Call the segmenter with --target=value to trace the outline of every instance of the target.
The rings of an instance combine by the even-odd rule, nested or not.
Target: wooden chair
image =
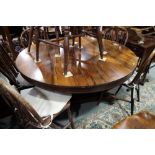
[[[29,88],[32,87],[34,87],[29,83],[23,78],[22,77],[18,71],[14,63],[10,57],[7,52],[1,44],[0,45],[0,72],[9,80],[10,84],[15,86],[17,89],[19,91],[23,89]]]
[[[153,38],[155,39],[155,27],[153,26],[146,26],[144,27],[137,27],[139,28],[135,27],[137,28],[133,27],[134,28],[131,27],[130,29],[134,30],[141,39],[142,37],[144,41],[144,37],[148,37]],[[146,79],[146,73],[145,76],[144,76],[142,84],[144,84],[144,82]],[[155,65],[151,66],[151,62],[149,67],[152,68],[155,66]],[[148,71],[149,73],[149,68]]]
[[[27,27],[26,28],[25,27],[21,33],[19,40],[20,40],[20,43],[23,48],[27,48],[28,47],[29,37],[30,29],[31,28]]]
[[[39,58],[39,48],[40,42],[51,45],[51,46],[59,48],[57,56],[58,55],[60,55],[60,48],[63,48],[64,50],[64,76],[67,76],[68,72],[68,64],[69,50],[70,48],[69,43],[69,39],[71,39],[72,37],[73,41],[72,46],[74,46],[75,37],[79,37],[79,48],[81,48],[81,34],[76,34],[76,29],[72,29],[72,28],[68,27],[68,26],[63,27],[63,37],[61,38],[59,38],[59,29],[56,25],[55,30],[56,39],[50,40],[47,38],[41,39],[41,33],[40,28],[39,26],[35,27],[34,26],[30,28],[29,36],[28,51],[29,52],[30,52],[32,41],[34,37],[34,39],[36,46],[36,62],[40,62],[41,60]],[[61,40],[63,40],[63,44],[59,44],[60,39]],[[71,33],[71,29],[73,30],[72,31]],[[73,33],[74,34],[70,34],[72,33]]]
[[[119,87],[115,94],[116,95],[117,95],[119,91],[122,87],[123,86],[127,87],[130,91],[131,90],[131,115],[133,114],[134,108],[134,92],[136,89],[137,95],[137,101],[140,101],[140,89],[141,77],[142,77],[148,72],[148,68],[149,68],[151,62],[155,56],[155,50],[153,50],[151,54],[147,57],[139,67],[137,71],[133,73],[133,76]]]
[[[25,30],[21,36],[21,41],[22,39],[22,37],[26,31],[27,34],[27,32],[29,33],[28,46],[28,52],[30,52],[31,45],[33,40],[35,41],[36,45],[40,42],[44,40],[41,39],[45,39],[45,40],[49,39],[49,28],[47,27],[36,26],[35,28],[35,26],[31,26],[31,27]],[[55,33],[55,38],[58,39],[59,39],[59,33],[60,31],[58,26],[56,26],[53,28],[55,32],[52,33]]]
[[[56,30],[57,33],[56,38],[55,40],[41,39],[40,34],[40,27],[31,27],[30,29],[29,36],[30,40],[29,38],[28,48],[28,52],[30,52],[32,41],[33,37],[36,45],[36,63],[42,61],[39,58],[39,48],[40,42],[42,42],[46,44],[50,44],[52,46],[58,47],[59,49],[62,48],[64,49],[64,76],[68,77],[68,60],[70,48],[70,39],[72,39],[72,47],[74,47],[75,43],[75,38],[79,37],[78,48],[80,49],[82,48],[81,43],[81,37],[87,34],[83,27],[77,26],[70,27],[68,26],[64,26],[63,28],[62,26],[63,37],[61,38],[59,38],[58,31],[58,27]],[[97,39],[99,46],[99,48],[101,59],[103,58],[103,50],[102,39],[102,35],[98,26],[94,28],[95,36]],[[63,44],[59,44],[60,39],[61,40],[63,40]],[[74,51],[74,48],[73,49]]]
[[[19,125],[24,128],[67,128],[71,125],[72,128],[74,128],[74,125],[70,109],[70,103],[71,95],[68,95],[60,94],[48,91],[35,87],[28,89],[22,90],[20,95],[10,84],[9,84],[4,81],[0,80],[0,95],[4,100],[13,110],[17,118]],[[58,123],[59,124],[54,123],[55,118],[59,115],[66,110],[67,110],[69,121],[63,126],[62,126]]]
[[[84,31],[86,34],[96,38],[98,42],[99,49],[101,61],[103,59],[104,49],[104,48],[102,40],[103,38],[106,39],[114,41],[124,45],[126,45],[128,38],[128,32],[126,28],[124,27],[107,27],[97,26],[93,26],[87,30]]]
[[[76,37],[80,38],[79,39],[79,43],[78,41],[79,45],[80,50],[82,48],[81,41],[81,37],[87,35],[91,36],[97,39],[98,45],[99,46],[100,58],[103,59],[103,50],[104,52],[102,41],[102,32],[100,30],[100,26],[93,26],[89,27],[81,26],[70,26],[69,29],[70,33],[71,31],[72,36],[71,36],[73,40],[72,46],[74,46],[74,42]]]
[[[155,27],[153,26],[146,26],[144,27],[129,27],[130,29],[135,31],[139,37],[147,36],[152,37],[154,37],[155,35]]]
[[[126,45],[128,38],[128,32],[126,28],[124,27],[107,27],[109,28],[105,27],[107,28],[103,29],[102,34],[103,34],[103,38],[106,39],[114,41],[119,43],[123,45]]]
[[[17,56],[17,52],[15,51],[15,47],[12,41],[12,39],[13,35],[10,33],[13,33],[13,30],[15,35],[15,30],[14,32],[15,27],[2,26],[1,28],[0,26],[0,34],[2,34],[3,40],[3,41],[5,45],[8,49],[10,53],[12,61],[13,60],[14,61],[15,60]],[[17,32],[16,33],[19,31],[16,29]]]
[[[117,123],[113,126],[113,129],[155,129],[155,115],[154,115],[147,111],[143,111],[141,112],[140,112],[131,116],[128,117]]]

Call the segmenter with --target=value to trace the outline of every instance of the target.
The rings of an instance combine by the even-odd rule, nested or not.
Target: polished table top
[[[40,45],[40,57],[41,61],[37,63],[35,61],[35,45],[32,46],[29,54],[25,48],[18,56],[16,60],[16,65],[23,77],[33,84],[48,90],[63,92],[70,93],[84,93],[97,92],[107,90],[112,88],[121,84],[129,78],[136,67],[137,63],[137,58],[133,52],[128,48],[124,46],[117,46],[111,41],[103,40],[103,44],[105,49],[108,53],[104,56],[105,60],[103,61],[99,60],[99,51],[97,41],[95,38],[89,37],[82,37],[82,44],[83,48],[79,49],[77,44],[74,48],[70,46],[69,57],[69,65],[68,70],[74,75],[70,77],[65,77],[63,74],[63,67],[64,55],[62,47],[60,50],[61,57],[55,57],[55,54],[58,49],[46,44],[42,43]]]

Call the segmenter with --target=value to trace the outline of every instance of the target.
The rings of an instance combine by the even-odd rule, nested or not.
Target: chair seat
[[[112,127],[115,129],[155,129],[155,115],[152,114],[146,111],[141,112],[139,113],[126,118],[126,119],[123,120],[119,122]]]
[[[50,115],[51,115],[51,118],[53,118],[53,115],[56,114],[61,111],[71,98],[72,97],[71,95],[61,94],[50,91],[45,90],[37,87],[32,87],[34,88],[26,89],[21,91],[21,94],[29,103],[37,112],[40,116],[40,117],[44,117]]]
[[[17,82],[19,83],[21,87],[24,86],[25,87],[29,87],[33,85],[31,84],[22,77],[21,74],[17,74],[19,75],[16,77]],[[0,72],[0,79],[8,83],[10,83],[9,79],[4,75]],[[14,87],[15,89],[15,86]]]
[[[19,73],[16,78],[16,79],[21,86],[32,86],[32,84],[31,84],[22,77],[20,73]]]
[[[8,78],[5,76],[0,72],[0,80],[4,81],[8,83],[10,83]]]

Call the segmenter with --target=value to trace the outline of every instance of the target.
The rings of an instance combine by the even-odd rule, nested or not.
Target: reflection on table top
[[[60,91],[68,93],[81,93],[96,92],[110,89],[122,83],[130,77],[135,68],[137,64],[137,58],[131,50],[124,46],[118,46],[113,44],[113,42],[107,40],[103,40],[103,44],[105,49],[108,53],[104,56],[106,60],[104,61],[99,60],[99,51],[97,41],[96,39],[89,37],[82,37],[82,44],[83,48],[80,50],[75,44],[75,47],[70,47],[69,56],[69,65],[68,70],[74,75],[70,77],[64,77],[63,72],[63,64],[64,60],[63,49],[60,49],[61,57],[54,57],[55,54],[58,49],[48,45],[41,43],[40,46],[40,56],[41,62],[37,63],[34,62],[35,56],[35,45],[32,46],[29,54],[25,48],[18,56],[16,60],[16,66],[23,76],[25,78],[30,82],[40,87],[54,91]]]

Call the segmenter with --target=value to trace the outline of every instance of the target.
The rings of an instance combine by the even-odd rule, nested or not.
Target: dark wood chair
[[[78,42],[78,46],[80,50],[82,48],[81,41],[81,37],[84,36],[88,35],[97,39],[99,50],[100,54],[100,58],[103,59],[103,53],[104,49],[103,48],[102,37],[102,33],[100,29],[102,27],[98,26],[92,26],[88,27],[84,26],[71,26],[70,25],[69,30],[71,34],[70,38],[71,37],[73,41],[72,44],[72,46],[74,46],[75,38],[77,37],[79,38]]]
[[[83,29],[84,34],[95,38],[97,39],[99,49],[100,55],[100,59],[103,59],[103,55],[104,49],[102,41],[103,36],[102,31],[102,27],[100,26],[84,26]]]
[[[56,37],[54,40],[50,40],[46,38],[45,39],[41,39],[41,34],[40,27],[38,26],[36,27],[31,27],[29,33],[29,39],[28,48],[28,52],[30,52],[32,41],[33,40],[34,40],[36,48],[36,63],[41,61],[39,58],[39,46],[41,42],[46,43],[44,44],[49,44],[54,47],[56,47],[59,49],[58,51],[58,55],[60,53],[60,48],[63,48],[64,50],[64,76],[66,77],[71,76],[73,75],[68,72],[68,60],[70,48],[73,52],[74,51],[75,39],[75,38],[79,38],[78,44],[78,48],[80,49],[82,48],[81,41],[81,37],[86,35],[90,33],[86,33],[88,32],[84,30],[84,27],[78,26],[66,26],[62,27],[62,29],[63,37],[59,38],[59,31],[58,27],[55,28],[56,32]],[[95,26],[97,27],[93,27],[92,34],[94,34],[95,38],[97,38],[98,43],[99,47],[99,49],[101,60],[103,57],[103,49],[102,38],[102,34],[99,27]],[[72,46],[70,46],[70,39],[72,39]],[[60,39],[62,42],[63,40],[63,44],[59,44]]]
[[[29,35],[28,52],[30,52],[32,41],[33,40],[34,40],[36,47],[36,62],[40,62],[39,55],[39,48],[40,42],[42,42],[46,44],[50,44],[51,46],[56,47],[58,48],[58,52],[56,54],[57,56],[60,55],[60,48],[63,48],[64,50],[64,76],[68,76],[68,64],[69,50],[70,48],[69,43],[69,39],[71,39],[73,40],[72,45],[73,47],[75,43],[75,37],[79,37],[79,48],[81,48],[81,34],[76,34],[79,33],[79,27],[77,33],[77,28],[67,26],[63,27],[62,28],[63,37],[59,38],[60,31],[58,26],[55,27],[55,34],[56,38],[51,40],[50,40],[47,38],[46,37],[42,39],[41,36],[41,31],[39,26],[35,27],[33,26],[30,28]],[[61,40],[63,40],[63,43],[61,44],[59,44],[60,39]],[[46,32],[46,30],[43,31]]]
[[[2,76],[2,73],[5,77],[6,78],[9,80],[10,84],[15,86],[17,89],[19,91],[23,89],[28,89],[26,88],[34,87],[24,79],[18,71],[13,61],[8,54],[8,53],[0,43],[0,70]]]
[[[30,28],[29,27],[25,27],[21,33],[20,36],[19,41],[20,39],[20,43],[22,47],[23,48],[27,48],[28,46],[29,38]]]
[[[147,36],[152,37],[154,37],[155,35],[155,27],[153,26],[146,26],[144,27],[140,26],[138,27],[128,27],[131,29],[135,31],[139,37]]]
[[[135,28],[129,28],[135,31],[139,37],[143,39],[143,41],[145,37],[146,37],[150,38],[148,37],[153,38],[155,39],[155,27],[153,26],[147,26],[143,27],[137,27],[139,28],[135,27],[137,28],[133,27]],[[145,81],[146,80],[146,76],[144,76],[145,78],[143,78],[143,85]],[[151,62],[149,67],[151,68],[155,67],[155,65],[151,66]],[[148,71],[149,73],[149,68]]]
[[[128,27],[129,37],[127,44],[127,48],[128,46],[139,58],[138,66],[139,65],[145,60],[145,56],[146,57],[154,50],[155,46],[155,36],[153,36],[153,32],[155,35],[154,31],[155,33],[154,27],[150,26],[140,27],[141,26],[137,27]],[[141,83],[143,86],[145,82],[149,80],[145,78]],[[151,67],[152,69],[152,66]]]
[[[137,101],[140,101],[140,85],[142,78],[148,71],[150,64],[155,56],[155,50],[152,51],[152,52],[143,62],[138,68],[138,70],[133,73],[132,77],[120,86],[116,92],[115,94],[116,96],[122,87],[123,86],[127,87],[130,91],[131,90],[131,115],[133,114],[134,108],[134,92],[136,89],[137,95]]]
[[[106,39],[114,41],[119,43],[123,45],[126,45],[128,38],[128,30],[124,27],[105,27],[107,28],[103,28],[102,32],[104,40],[105,39]]]
[[[72,117],[70,109],[70,103],[71,95],[68,95],[60,94],[48,91],[35,87],[21,91],[20,95],[16,90],[16,89],[6,82],[2,80],[0,80],[0,95],[3,99],[12,109],[13,110],[18,121],[19,126],[23,128],[69,128],[70,126],[74,128],[73,118]],[[59,123],[54,122],[57,116],[59,116],[63,111],[67,111],[69,121],[63,125]]]
[[[145,111],[141,111],[143,112],[140,112],[131,116],[128,117],[117,123],[113,126],[113,129],[155,129],[155,115],[150,113],[151,112]]]
[[[67,64],[68,53],[69,45],[69,41],[68,36],[67,38],[68,32],[66,36],[65,35],[64,44],[62,45],[59,44],[59,31],[58,27],[55,27],[55,31],[56,39],[53,41],[49,40],[48,33],[48,29],[47,27],[35,26],[31,26],[29,30],[27,31],[29,31],[28,44],[28,52],[30,52],[32,43],[34,40],[34,42],[36,46],[36,63],[42,61],[39,58],[39,48],[40,42],[42,42],[46,44],[50,44],[50,45],[58,48],[58,52],[57,55],[60,55],[60,47],[65,49],[63,50],[66,51],[66,50],[68,51],[64,53],[66,53],[64,59],[64,75],[67,75],[67,66],[68,62]],[[43,37],[41,37],[41,36],[42,30],[43,32]],[[42,29],[40,28],[43,28],[43,30]]]
[[[2,39],[3,43],[7,49],[8,49],[12,60],[14,61],[16,58],[18,54],[18,53],[15,48],[15,45],[13,41],[14,38],[19,38],[21,31],[22,33],[22,29],[23,27],[21,26],[1,26],[0,29],[0,34],[2,35]]]

